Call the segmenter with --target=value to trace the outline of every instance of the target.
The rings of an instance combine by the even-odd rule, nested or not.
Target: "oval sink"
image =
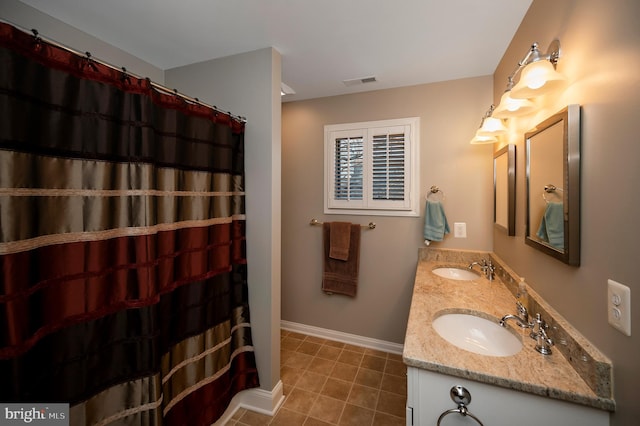
[[[433,273],[439,276],[450,279],[457,280],[474,280],[479,278],[481,276],[479,274],[473,271],[466,269],[457,268],[449,267],[440,267],[432,270]]]
[[[514,355],[520,351],[522,347],[522,341],[507,329],[502,327],[496,322],[470,314],[451,313],[442,315],[435,318],[432,324],[438,334],[450,343],[462,349],[479,354],[493,356],[501,357]]]

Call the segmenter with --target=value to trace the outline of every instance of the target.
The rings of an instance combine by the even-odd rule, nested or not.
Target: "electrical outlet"
[[[608,300],[608,320],[609,324],[620,331],[627,336],[631,336],[630,288],[613,280],[609,279],[608,284],[607,298]]]
[[[457,238],[465,238],[467,237],[466,230],[466,223],[461,222],[457,222],[455,223],[454,224],[454,237]]]

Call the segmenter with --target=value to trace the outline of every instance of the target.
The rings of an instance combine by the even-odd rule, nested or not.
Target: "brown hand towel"
[[[329,293],[336,293],[356,297],[359,269],[360,226],[355,224],[350,224],[348,260],[347,261],[336,259],[330,257],[331,234],[330,229],[331,227],[329,223],[323,223],[323,267],[322,290]]]
[[[351,227],[351,223],[347,222],[330,222],[330,243],[329,258],[346,261],[349,257]]]

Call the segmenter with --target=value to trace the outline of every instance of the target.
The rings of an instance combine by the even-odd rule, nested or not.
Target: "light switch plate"
[[[467,237],[466,230],[466,223],[462,222],[457,222],[455,223],[454,224],[454,237],[457,238],[465,238]]]
[[[631,336],[631,316],[630,309],[631,305],[630,300],[630,288],[613,280],[609,279],[608,284],[607,298],[608,320],[609,324],[620,331],[627,336]]]

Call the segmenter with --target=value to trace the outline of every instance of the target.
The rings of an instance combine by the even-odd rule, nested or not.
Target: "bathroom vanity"
[[[529,336],[531,329],[518,328],[514,322],[507,322],[508,332],[514,334],[522,344],[521,349],[514,354],[503,356],[487,355],[460,348],[464,343],[454,344],[440,335],[433,326],[434,320],[448,314],[467,314],[497,322],[506,314],[515,314],[519,277],[494,255],[484,252],[423,248],[420,252],[403,353],[403,359],[408,371],[407,425],[436,425],[440,417],[442,426],[483,424],[487,426],[522,424],[570,425],[609,425],[609,412],[616,410],[612,394],[612,363],[529,288],[529,312],[533,317],[538,312],[548,325],[547,332],[554,343],[548,356],[535,350],[536,341]],[[484,275],[462,279],[447,278],[433,273],[435,268],[452,268],[467,269],[468,264],[489,258],[495,268],[495,278],[491,281]],[[471,396],[461,405],[450,393],[463,387]]]

